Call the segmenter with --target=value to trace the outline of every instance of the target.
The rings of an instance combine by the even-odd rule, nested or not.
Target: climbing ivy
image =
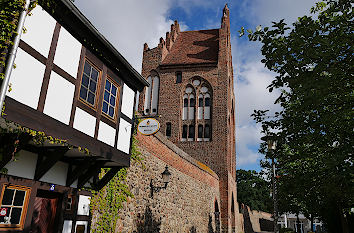
[[[92,191],[92,195],[90,206],[90,210],[92,215],[95,220],[95,224],[90,231],[94,233],[103,232],[115,232],[117,222],[119,218],[119,212],[122,208],[124,203],[129,199],[127,198],[133,198],[134,196],[131,192],[126,182],[128,168],[122,168],[108,183],[103,189],[97,192]],[[144,167],[143,160],[140,153],[137,148],[137,141],[133,135],[131,155],[132,164],[137,163]],[[100,177],[101,177],[110,170],[106,168],[101,171]]]

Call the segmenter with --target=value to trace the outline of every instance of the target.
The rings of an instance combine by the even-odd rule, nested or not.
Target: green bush
[[[295,231],[293,229],[289,228],[281,228],[280,231],[280,233],[295,233]]]

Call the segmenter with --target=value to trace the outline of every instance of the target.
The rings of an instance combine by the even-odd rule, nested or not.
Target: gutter
[[[2,110],[4,105],[4,102],[9,83],[10,78],[14,63],[14,62],[22,33],[24,23],[30,3],[30,0],[25,0],[25,5],[22,12],[21,13],[19,18],[17,30],[17,34],[14,40],[14,43],[10,51],[8,60],[5,66],[5,73],[3,81],[1,85],[0,94],[0,110]]]

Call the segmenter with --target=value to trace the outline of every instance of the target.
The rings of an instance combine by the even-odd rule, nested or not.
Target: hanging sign
[[[50,189],[48,190],[53,191],[55,190],[55,185],[54,184],[50,184]]]
[[[137,129],[141,134],[146,135],[150,135],[154,134],[159,131],[160,127],[160,124],[156,119],[152,118],[148,118],[143,120],[138,124],[138,128]]]
[[[7,208],[1,208],[0,211],[0,216],[6,216],[7,212]]]

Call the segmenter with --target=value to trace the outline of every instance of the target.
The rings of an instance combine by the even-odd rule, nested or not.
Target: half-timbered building
[[[115,175],[120,168],[129,166],[134,117],[133,113],[137,91],[141,91],[148,83],[95,28],[69,0],[58,0],[49,5],[40,3],[33,11],[31,16],[26,18],[25,25],[27,32],[22,35],[15,61],[16,67],[12,72],[10,80],[12,91],[7,94],[5,101],[5,119],[0,118],[2,127],[7,133],[0,134],[2,153],[0,168],[8,172],[0,175],[0,231],[17,232],[88,232],[90,225],[89,203],[90,205],[90,192],[83,189],[87,187],[99,190]],[[14,124],[33,130],[42,132],[54,138],[66,141],[62,143],[50,143],[46,141],[38,143],[33,135],[21,132],[7,132]],[[101,179],[97,177],[102,168],[111,168]],[[83,154],[84,149],[89,152]]]

